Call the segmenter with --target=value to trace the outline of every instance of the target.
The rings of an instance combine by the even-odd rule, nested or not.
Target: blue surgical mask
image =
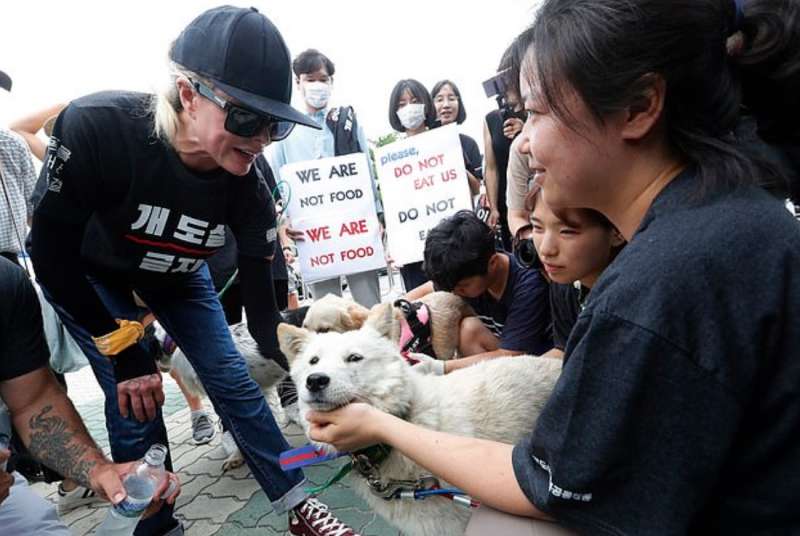
[[[326,107],[330,98],[331,92],[331,85],[328,83],[316,81],[314,82],[305,82],[303,85],[303,89],[304,97],[308,105],[316,109],[321,109]]]

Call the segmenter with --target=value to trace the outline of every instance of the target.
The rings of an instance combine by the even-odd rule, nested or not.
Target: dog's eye
[[[350,354],[346,359],[347,362],[356,362],[360,361],[364,359],[362,355],[356,354]]]
[[[310,364],[313,365],[317,364],[319,361],[319,357],[317,356],[313,356],[309,361]]]
[[[330,331],[330,329],[326,327],[322,327],[317,330],[317,333],[326,333]]]

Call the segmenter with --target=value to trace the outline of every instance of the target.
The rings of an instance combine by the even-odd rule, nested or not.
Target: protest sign
[[[373,190],[366,156],[362,152],[349,155],[288,164],[280,168],[281,179],[289,184],[290,193],[287,208],[292,227],[305,233],[305,240],[297,242],[301,273],[305,281],[310,282],[324,280],[343,275],[373,270],[385,267],[385,260],[379,225],[375,209]]]
[[[377,149],[375,154],[388,238],[388,248],[393,259],[400,264],[406,264],[422,260],[427,232],[445,218],[462,209],[472,210],[470,191],[464,165],[464,160],[456,126],[449,125],[398,141]]]

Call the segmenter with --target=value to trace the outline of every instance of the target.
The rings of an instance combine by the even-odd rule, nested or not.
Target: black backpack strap
[[[334,148],[335,156],[340,156],[355,153],[362,152],[357,136],[358,126],[354,110],[351,106],[342,106],[344,107],[333,108],[329,111],[326,117],[326,123],[328,127],[334,135]]]

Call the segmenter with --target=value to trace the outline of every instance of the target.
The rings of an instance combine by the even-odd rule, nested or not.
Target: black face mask
[[[529,269],[541,269],[542,265],[534,246],[532,238],[520,238],[523,234],[532,229],[532,225],[528,224],[518,229],[512,241],[512,248],[514,256],[519,263]]]

